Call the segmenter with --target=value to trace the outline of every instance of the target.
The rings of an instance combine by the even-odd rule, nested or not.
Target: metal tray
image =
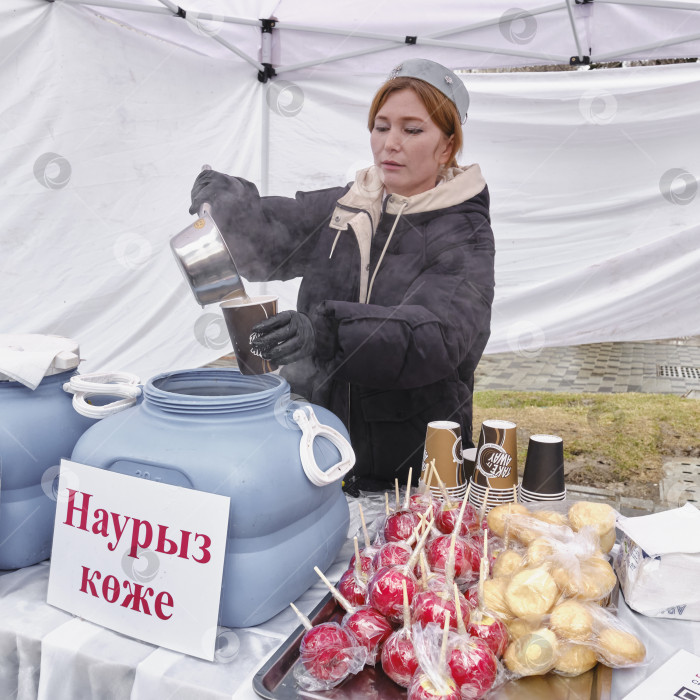
[[[298,697],[327,698],[337,700],[406,700],[406,691],[386,676],[379,665],[375,668],[367,666],[358,674],[349,678],[338,687],[325,692],[307,692],[295,685],[293,669],[299,658],[299,646],[305,629],[300,625],[254,677],[253,686],[257,694],[270,700],[292,700]],[[610,700],[612,676],[612,669],[598,663],[593,669],[577,677],[569,678],[553,674],[529,677],[510,682],[490,694],[487,700]],[[308,616],[314,625],[329,621],[340,621],[343,613],[329,592]],[[611,596],[616,599],[617,587]]]

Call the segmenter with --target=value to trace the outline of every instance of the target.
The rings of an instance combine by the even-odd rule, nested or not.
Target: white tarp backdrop
[[[56,333],[78,339],[85,359],[83,370],[131,370],[145,378],[159,371],[203,364],[231,350],[218,307],[199,308],[181,277],[168,246],[168,238],[189,224],[189,189],[202,164],[251,179],[271,194],[292,195],[297,190],[345,184],[371,160],[365,114],[372,95],[391,67],[407,56],[427,56],[457,69],[559,62],[573,56],[644,58],[699,55],[700,3],[655,2],[655,7],[560,2],[541,13],[542,4],[521,1],[516,16],[506,0],[484,3],[442,2],[429,6],[416,2],[187,2],[184,6],[213,13],[214,19],[182,20],[156,0],[131,1],[154,10],[150,13],[82,6],[75,0],[15,0],[0,5],[0,252],[2,263],[0,332]],[[479,162],[490,187],[497,252],[497,289],[489,351],[537,352],[542,346],[700,334],[700,197],[697,192],[700,172],[700,65],[683,64],[597,71],[465,74],[471,105],[461,163]],[[264,84],[257,80],[261,35],[257,18],[274,16],[280,21],[271,38],[272,61],[280,74]],[[359,51],[375,44],[386,50],[285,72],[283,67]],[[349,32],[351,36],[285,29],[285,22]],[[295,286],[272,284],[288,308],[295,303]],[[420,32],[416,47],[400,43],[400,37]],[[471,46],[480,50],[431,45],[430,40]],[[248,25],[221,21],[224,16],[249,19]],[[489,25],[461,33],[453,30],[477,23]],[[235,54],[220,42],[234,46],[248,58]],[[676,38],[678,45],[654,46]]]

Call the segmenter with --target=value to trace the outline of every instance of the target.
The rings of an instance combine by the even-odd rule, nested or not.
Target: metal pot
[[[209,203],[204,203],[200,209],[198,220],[171,238],[170,245],[181,270],[197,301],[202,306],[237,297],[247,297],[246,291],[231,254],[221,233],[211,215]]]

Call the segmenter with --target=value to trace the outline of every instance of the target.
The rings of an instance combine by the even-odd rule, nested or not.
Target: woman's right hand
[[[195,181],[191,193],[191,199],[192,203],[189,209],[189,214],[197,214],[204,203],[214,204],[220,198],[224,197],[236,189],[237,180],[223,173],[208,169],[200,172]]]

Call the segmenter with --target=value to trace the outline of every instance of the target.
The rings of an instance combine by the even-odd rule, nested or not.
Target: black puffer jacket
[[[375,167],[360,172],[353,186],[298,193],[295,198],[260,197],[254,185],[239,178],[230,178],[230,192],[213,203],[212,214],[227,239],[242,275],[253,281],[302,278],[297,307],[313,319],[318,347],[314,357],[285,367],[282,372],[296,392],[332,410],[347,424],[357,459],[354,475],[364,477],[363,486],[379,487],[405,477],[411,466],[416,481],[421,468],[427,422],[435,420],[453,420],[461,423],[464,446],[472,446],[472,399],[474,372],[489,336],[494,283],[494,243],[490,224],[488,191],[477,165],[450,170],[442,183],[429,191],[409,198],[393,195],[382,200],[382,185]]]

